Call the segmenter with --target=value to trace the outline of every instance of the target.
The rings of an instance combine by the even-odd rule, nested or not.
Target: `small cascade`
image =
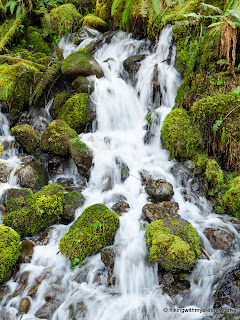
[[[195,195],[189,186],[191,181],[173,170],[178,162],[169,160],[169,154],[161,144],[160,133],[163,121],[174,105],[177,89],[181,82],[180,75],[174,66],[176,49],[172,41],[172,26],[167,26],[162,32],[157,46],[152,54],[147,40],[136,40],[123,32],[114,33],[110,40],[97,49],[94,56],[104,71],[104,78],[95,79],[95,90],[91,97],[96,105],[97,121],[97,128],[94,132],[82,133],[80,137],[94,152],[94,164],[88,184],[83,193],[86,201],[83,207],[76,210],[76,220],[85,208],[96,203],[105,203],[109,208],[120,199],[124,199],[131,208],[120,217],[120,226],[115,238],[114,245],[118,252],[113,272],[115,283],[109,286],[107,279],[107,272],[99,254],[86,258],[86,264],[71,271],[70,263],[59,252],[58,242],[71,225],[56,224],[48,229],[46,243],[37,238],[31,263],[22,263],[17,275],[7,282],[8,291],[0,303],[0,320],[37,320],[36,313],[46,302],[45,293],[57,286],[60,291],[58,298],[52,302],[51,320],[123,320],[202,319],[212,315],[212,312],[176,313],[170,311],[179,307],[200,309],[211,307],[211,297],[214,283],[225,270],[236,263],[240,255],[240,238],[229,217],[224,218],[215,214],[206,199]],[[197,230],[204,246],[213,259],[201,258],[191,274],[190,288],[187,294],[170,296],[164,292],[159,280],[157,266],[147,263],[147,250],[145,240],[146,221],[142,220],[142,208],[149,201],[141,181],[141,174],[144,170],[157,179],[165,179],[173,185],[174,193],[173,200],[179,204],[179,213],[182,218],[188,220]],[[235,237],[233,248],[230,252],[213,249],[203,233],[204,229],[214,226],[227,230]],[[16,153],[16,148],[4,151],[2,163],[13,164],[8,180],[0,185],[0,193],[11,187],[17,187],[17,183],[14,179],[14,173],[21,162]],[[123,67],[123,62],[129,55],[146,54],[136,75],[136,82],[134,86]],[[64,37],[59,44],[65,57],[102,36],[96,33],[85,38],[78,46],[71,44],[75,35]],[[49,181],[53,183],[65,178],[71,178],[76,188],[81,185],[75,165],[71,162],[68,168],[62,167],[59,174]],[[9,131],[9,124],[5,116],[0,112],[1,135],[0,142],[4,147],[6,141],[15,142]],[[19,314],[19,305],[22,298],[29,297],[29,288],[36,288],[36,293],[30,297],[31,306],[27,314]],[[153,109],[150,137],[146,144],[146,114]],[[121,177],[121,163],[130,175],[124,181]],[[45,108],[47,122],[51,121],[49,111],[52,101]],[[25,285],[19,289],[19,283],[25,278]],[[153,89],[153,78],[157,86]]]

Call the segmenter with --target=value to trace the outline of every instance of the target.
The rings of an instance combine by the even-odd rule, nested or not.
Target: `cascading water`
[[[116,284],[110,287],[107,284],[106,270],[99,254],[88,258],[85,265],[72,271],[70,269],[70,263],[58,253],[58,242],[70,227],[61,224],[52,226],[48,231],[49,241],[47,245],[35,245],[31,263],[22,263],[17,277],[11,279],[7,284],[7,289],[0,306],[0,319],[36,320],[35,313],[45,303],[44,294],[55,286],[59,291],[58,299],[52,302],[52,320],[82,320],[148,320],[171,319],[201,319],[209,314],[196,312],[188,314],[169,312],[170,308],[181,306],[182,307],[206,308],[211,306],[211,296],[213,284],[216,278],[227,266],[234,265],[239,257],[239,235],[228,217],[223,218],[214,214],[204,198],[196,199],[187,185],[185,188],[190,200],[186,201],[182,194],[182,182],[180,178],[175,178],[171,171],[176,163],[168,160],[168,152],[162,148],[160,141],[160,131],[163,121],[173,106],[177,88],[181,81],[179,73],[174,67],[175,51],[171,38],[171,26],[167,26],[162,32],[157,48],[153,54],[149,53],[148,44],[145,40],[135,40],[121,32],[116,33],[109,44],[105,44],[95,53],[95,57],[103,69],[105,77],[95,80],[95,90],[92,96],[97,108],[97,131],[81,135],[81,139],[94,151],[94,165],[88,187],[83,191],[86,201],[83,208],[76,210],[76,219],[85,208],[96,203],[105,203],[109,208],[119,199],[124,199],[130,204],[130,209],[120,217],[120,226],[114,242],[118,249],[118,255],[115,262],[114,273]],[[157,267],[147,263],[144,224],[141,220],[142,207],[147,203],[147,196],[141,183],[140,173],[144,169],[154,177],[165,179],[173,185],[174,191],[173,200],[179,203],[179,214],[197,229],[206,249],[211,256],[212,260],[200,259],[191,276],[190,295],[175,296],[173,299],[163,292],[158,282]],[[213,249],[203,233],[204,228],[216,226],[230,231],[235,236],[234,250],[228,253]],[[156,68],[161,93],[154,101],[155,106],[159,106],[156,110],[157,119],[151,133],[153,137],[149,144],[144,144],[145,130],[145,117],[152,105],[152,78]],[[136,88],[132,87],[130,80],[126,77],[123,67],[123,61],[130,56],[139,53],[147,54],[137,74]],[[31,298],[31,306],[27,314],[19,314],[20,299],[28,296],[29,289],[36,285],[36,279],[40,279],[35,297]],[[130,175],[123,184],[121,181],[121,171],[115,159],[119,159],[128,165]],[[1,114],[0,121],[4,123],[2,131],[2,139],[11,135],[5,117]],[[65,39],[62,43],[65,57],[75,49]],[[28,273],[27,284],[14,294],[19,287],[18,283]],[[74,164],[72,169],[64,173],[74,175]]]

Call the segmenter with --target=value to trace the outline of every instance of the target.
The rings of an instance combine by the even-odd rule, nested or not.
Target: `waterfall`
[[[177,161],[169,161],[168,153],[163,147],[160,140],[160,133],[163,121],[174,105],[177,89],[181,82],[180,74],[174,66],[176,49],[172,42],[172,26],[167,26],[162,32],[157,46],[152,53],[149,48],[149,43],[145,40],[136,40],[122,31],[115,33],[110,42],[104,44],[96,52],[94,56],[104,71],[104,78],[95,79],[95,90],[90,98],[96,103],[97,123],[97,131],[81,134],[80,138],[94,151],[94,162],[89,183],[83,194],[86,199],[85,206],[76,210],[76,220],[86,207],[96,203],[104,203],[110,208],[119,199],[125,199],[131,208],[120,217],[120,227],[116,235],[114,243],[119,251],[115,262],[114,273],[117,282],[110,287],[107,283],[106,269],[101,259],[100,253],[86,259],[86,265],[71,271],[69,261],[59,254],[58,242],[68,230],[70,225],[57,224],[48,229],[48,244],[36,244],[31,263],[22,263],[18,275],[7,282],[8,290],[0,304],[0,319],[9,320],[36,320],[35,313],[45,302],[44,293],[55,285],[62,289],[52,313],[51,320],[82,320],[149,320],[172,319],[201,319],[213,313],[192,313],[172,312],[173,308],[210,308],[212,288],[217,275],[224,271],[227,266],[234,265],[239,257],[239,235],[229,220],[215,214],[205,198],[195,198],[190,189],[185,189],[192,201],[184,198],[182,192],[182,181],[173,175],[172,170]],[[157,266],[147,263],[147,250],[145,242],[145,223],[142,219],[142,208],[147,202],[147,196],[141,182],[140,174],[144,169],[156,179],[165,179],[173,185],[174,191],[173,201],[178,202],[180,216],[187,220],[197,229],[205,248],[212,256],[211,261],[204,258],[199,260],[191,275],[190,295],[172,298],[163,292],[159,284]],[[234,251],[229,254],[213,249],[203,233],[204,228],[216,226],[229,230],[235,237]],[[133,86],[123,67],[123,60],[134,54],[146,54],[136,75],[136,84]],[[38,286],[36,296],[31,299],[31,307],[27,314],[19,314],[20,299],[28,296],[28,289],[35,284],[38,277],[44,277]],[[158,118],[151,130],[152,138],[148,144],[144,143],[146,132],[146,113],[154,108]],[[116,161],[117,157],[127,164],[131,175],[122,183],[120,169]],[[70,44],[71,36],[62,40],[61,45],[65,57],[79,48]],[[9,125],[1,112],[0,121],[2,125],[2,139],[10,138]],[[160,93],[152,100],[152,79],[156,70],[158,84]],[[16,295],[12,295],[18,287],[19,278],[28,273],[27,284]],[[74,165],[69,171],[64,172],[65,176],[72,176],[76,171]],[[17,186],[16,182],[8,182],[4,188],[8,188],[12,185]],[[19,160],[16,154],[8,157]],[[50,104],[45,108],[48,114]],[[15,169],[19,162],[15,162]]]

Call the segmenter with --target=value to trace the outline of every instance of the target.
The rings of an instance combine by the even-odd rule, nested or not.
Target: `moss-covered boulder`
[[[86,76],[95,75],[99,78],[103,77],[103,72],[100,66],[96,60],[88,53],[83,50],[80,50],[69,55],[63,62],[61,70],[65,77],[71,81],[75,80],[77,77],[82,76]]]
[[[42,135],[41,138],[40,142],[40,146],[44,151],[49,152],[56,155],[65,155],[69,154],[69,141],[74,138],[78,137],[77,133],[67,125],[64,121],[58,120],[53,120],[49,125]]]
[[[161,132],[161,137],[163,141],[165,148],[169,150],[171,159],[175,158],[182,160],[189,159],[196,154],[200,139],[200,135],[198,131],[194,128],[191,122],[190,118],[185,110],[181,108],[179,108],[171,111],[165,118]]]
[[[72,93],[64,91],[59,93],[58,93],[54,99],[54,101],[50,109],[50,114],[51,116],[54,120],[57,119],[58,115],[66,101],[70,98],[72,97]]]
[[[84,93],[91,94],[94,90],[94,81],[89,77],[83,77],[79,76],[72,82],[72,86],[80,93]]]
[[[95,119],[96,116],[93,103],[91,102],[87,93],[78,93],[71,98],[67,100],[63,106],[60,110],[58,114],[58,119],[63,120],[73,129],[77,129],[77,128],[81,130],[85,125]]]
[[[31,126],[27,124],[23,124],[25,125],[19,125],[12,128],[11,129],[11,133],[15,138],[18,143],[29,153],[34,153],[37,147],[40,140],[39,137],[39,133],[31,128]]]
[[[69,230],[65,235],[60,241],[59,247],[61,253],[72,261],[76,258],[83,260],[88,256],[95,254],[99,252],[105,247],[111,244],[114,238],[116,232],[120,224],[118,215],[114,212],[110,210],[103,204],[96,204],[85,209],[81,215],[75,223],[71,226]]]
[[[201,246],[199,237],[197,232],[190,223],[182,219],[174,220],[169,219],[165,220],[157,220],[148,225],[146,233],[146,243],[149,249],[149,260],[158,264],[167,271],[178,271],[182,270],[187,271],[191,270],[195,263],[197,258],[201,258]]]
[[[33,161],[23,165],[20,169],[17,170],[16,174],[18,177],[19,183],[21,187],[26,188],[30,188],[34,190],[38,190],[45,186],[47,183],[47,173],[44,167],[36,162],[37,161]]]
[[[70,153],[77,167],[79,174],[86,178],[87,179],[89,179],[90,175],[90,171],[92,166],[93,160],[93,154],[92,150],[88,148],[86,144],[82,142],[79,138],[74,139],[70,140],[69,145]]]
[[[211,184],[212,187],[215,187],[220,184],[223,183],[223,172],[218,163],[213,159],[209,159],[206,165],[206,173],[205,171],[207,181]]]
[[[240,217],[240,176],[239,176],[232,180],[232,181],[229,189],[225,194],[223,198],[225,209],[226,213],[227,213],[234,216],[238,218]]]
[[[64,196],[64,202],[63,213],[62,215],[63,219],[67,221],[67,222],[71,222],[73,221],[75,217],[75,213],[76,209],[80,207],[84,204],[85,200],[84,196],[82,195],[80,191],[74,190],[76,191],[65,193]]]
[[[20,237],[18,233],[11,228],[1,225],[0,226],[0,283],[9,277],[11,273],[11,269],[15,264],[17,261],[19,257],[20,251]]]
[[[101,32],[105,32],[108,31],[108,24],[103,20],[101,18],[91,14],[87,15],[86,15],[83,20],[82,27],[87,26],[95,29]]]
[[[0,65],[0,101],[4,106],[8,112],[15,113],[16,114],[29,104],[30,93],[34,86],[35,81],[34,79],[38,78],[37,76],[41,74],[38,69],[25,63],[17,63],[12,65],[4,64]]]
[[[77,31],[78,27],[79,27],[79,23],[82,17],[81,16],[74,5],[70,3],[66,4],[64,4],[57,7],[50,11],[50,17],[51,31],[55,33],[57,35],[61,36],[65,34]]]
[[[58,220],[63,211],[63,198],[64,188],[56,184],[52,184],[44,187],[34,196],[30,189],[12,189],[9,191],[7,193],[6,209],[8,213],[4,216],[3,223],[5,225],[11,227],[15,230],[22,236],[27,236],[34,235],[47,226],[52,223]]]
[[[146,193],[151,197],[154,202],[167,201],[171,199],[174,194],[173,187],[170,183],[163,179],[153,180],[155,179],[149,179],[146,184],[145,189]]]

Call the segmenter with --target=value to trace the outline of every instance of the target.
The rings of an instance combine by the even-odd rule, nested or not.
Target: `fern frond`
[[[204,10],[211,9],[221,14],[224,12],[219,8],[215,6],[209,4],[203,3],[200,4],[203,6]]]
[[[111,8],[111,15],[113,16],[121,2],[123,1],[121,0],[114,0],[114,1]]]

